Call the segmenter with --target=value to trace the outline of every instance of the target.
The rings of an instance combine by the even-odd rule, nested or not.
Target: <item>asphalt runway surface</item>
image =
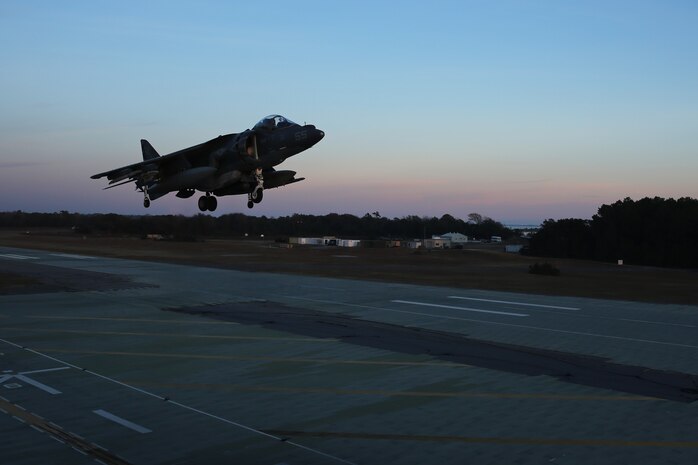
[[[199,464],[203,463],[302,464],[430,464],[494,463],[537,464],[698,463],[698,385],[698,306],[665,305],[322,278],[176,265],[1,247],[0,268],[50,283],[23,294],[0,295],[0,438],[1,464]]]

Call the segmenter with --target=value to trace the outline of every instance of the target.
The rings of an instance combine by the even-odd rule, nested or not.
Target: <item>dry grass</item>
[[[212,239],[202,242],[171,242],[146,240],[130,237],[96,236],[82,236],[63,231],[33,230],[28,233],[3,229],[0,233],[0,245],[66,252],[70,253],[229,268],[254,272],[261,271],[288,273],[479,289],[667,303],[698,304],[698,271],[615,265],[590,261],[532,258],[501,252],[502,245],[482,245],[475,249],[419,251],[398,248],[382,249],[311,247],[283,248],[271,242],[252,240],[234,240]],[[537,261],[549,261],[562,271],[557,277],[528,274],[528,266]],[[3,272],[12,272],[7,267],[8,259],[1,262]]]

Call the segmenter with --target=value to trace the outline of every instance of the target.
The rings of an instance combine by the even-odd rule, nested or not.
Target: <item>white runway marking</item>
[[[554,309],[573,310],[581,310],[580,308],[559,306],[526,303],[520,302],[504,301],[487,299],[456,296],[448,296],[448,298],[452,299],[467,300],[487,302],[496,303],[516,305],[533,307],[548,308]]]
[[[17,374],[19,375],[15,375],[15,378],[33,386],[46,392],[53,395],[61,394],[61,391],[55,389],[21,374]]]
[[[505,315],[507,316],[526,317],[530,315],[526,314],[488,310],[487,310],[464,307],[452,306],[436,304],[420,302],[409,301],[399,300],[391,300],[392,303],[397,303],[414,305],[421,306],[440,308],[450,309],[482,313]],[[435,315],[433,316],[439,317],[439,315]]]
[[[92,412],[104,418],[114,422],[123,426],[139,433],[144,434],[151,433],[152,430],[122,418],[102,409],[94,410]]]
[[[30,374],[39,373],[49,372],[70,369],[70,367],[64,366],[63,367],[59,367],[46,369],[29,371],[21,372],[18,374],[22,375],[26,375]]]
[[[68,369],[70,367],[59,367],[48,369],[38,370],[23,372],[16,374],[7,374],[0,377],[0,385],[11,379],[15,378],[44,391],[52,395],[61,394],[61,392],[53,388],[24,375]],[[12,384],[6,384],[3,386],[11,390]],[[11,373],[11,370],[6,370],[5,373]],[[18,387],[22,386],[18,384],[14,383]]]
[[[652,340],[610,335],[565,330],[561,330],[550,328],[525,325],[492,321],[432,314],[422,313],[372,306],[335,301],[315,299],[293,296],[283,296],[287,298],[322,303],[329,303],[337,305],[373,310],[424,316],[428,316],[433,318],[450,319],[485,324],[513,327],[535,330],[594,337],[653,344],[687,348],[698,349],[698,345],[685,344]]]
[[[38,257],[33,256],[29,256],[13,254],[0,254],[0,257],[10,259],[24,260],[29,259],[38,259]]]
[[[64,253],[53,253],[49,255],[65,258],[80,259],[82,260],[87,259],[94,259],[94,257],[81,255],[68,254]]]
[[[326,457],[335,461],[351,465],[357,465],[352,462],[307,446],[279,437],[240,423],[212,414],[158,395],[106,376],[93,371],[82,368],[60,359],[20,345],[5,339],[0,338],[0,342],[25,350],[31,353],[62,364],[66,366],[80,370],[83,372],[140,393],[160,400],[179,407],[220,421],[277,441],[281,441],[288,445],[308,451],[312,453]]]

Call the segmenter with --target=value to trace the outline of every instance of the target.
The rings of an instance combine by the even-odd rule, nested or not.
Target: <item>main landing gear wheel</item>
[[[146,208],[149,208],[151,202],[149,198],[145,198],[143,202],[143,206]]]
[[[215,211],[217,207],[217,198],[208,194],[200,197],[198,201],[198,206],[201,211]]]

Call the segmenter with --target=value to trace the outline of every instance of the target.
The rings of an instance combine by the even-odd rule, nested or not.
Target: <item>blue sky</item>
[[[139,138],[146,138],[163,154],[227,133],[243,131],[267,114],[280,113],[295,121],[315,124],[328,134],[320,144],[283,164],[308,180],[269,192],[253,213],[269,215],[379,212],[385,216],[452,214],[461,218],[474,211],[508,223],[535,223],[547,218],[591,217],[599,206],[629,196],[698,197],[698,10],[696,2],[644,1],[557,1],[359,2],[249,2],[5,1],[0,4],[0,201],[0,210],[196,214],[196,199],[181,200],[169,195],[143,210],[140,195],[127,186],[102,192],[103,182],[91,180],[89,175],[140,160]],[[218,213],[248,212],[244,196],[220,198]]]

